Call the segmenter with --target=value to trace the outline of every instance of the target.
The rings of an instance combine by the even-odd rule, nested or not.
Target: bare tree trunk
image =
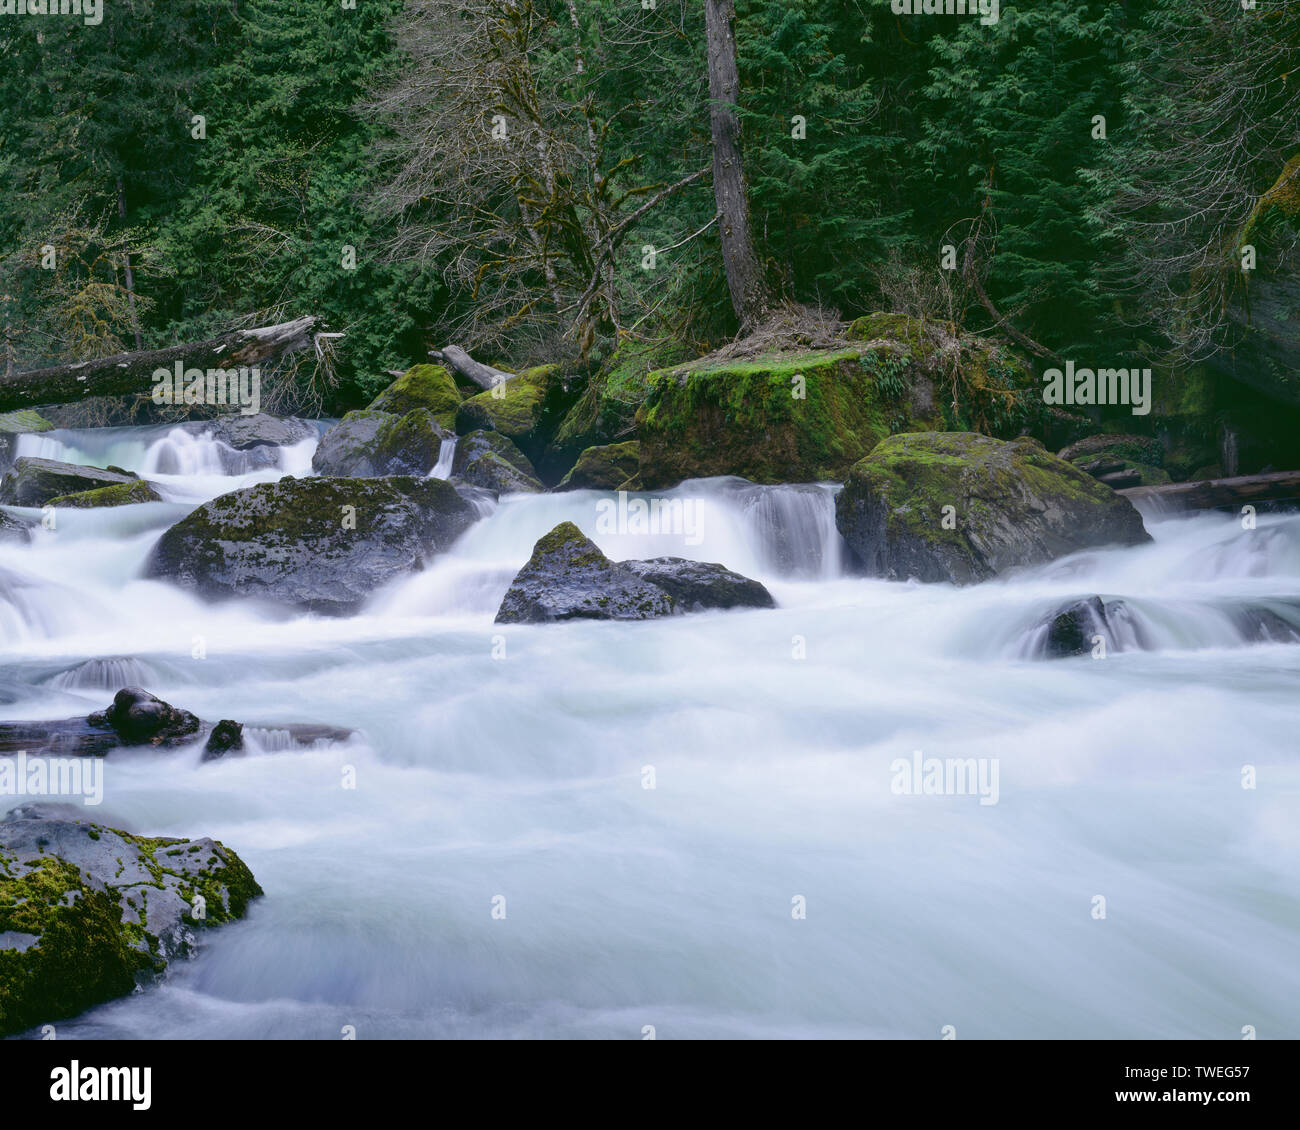
[[[73,402],[88,397],[153,393],[152,373],[159,368],[172,368],[178,360],[187,369],[224,369],[260,365],[292,351],[311,347],[321,319],[308,316],[269,327],[234,331],[207,341],[108,357],[8,375],[0,379],[0,412],[42,405]]]
[[[1157,502],[1171,506],[1198,509],[1233,507],[1256,502],[1291,500],[1300,498],[1300,471],[1284,471],[1229,478],[1131,488],[1117,491],[1132,502]]]
[[[749,221],[747,188],[739,142],[740,125],[736,106],[740,86],[733,26],[735,0],[706,0],[706,29],[714,183],[724,264],[733,307],[745,333],[761,321],[772,302],[772,295],[754,248]]]
[[[490,390],[512,379],[515,375],[478,362],[459,346],[452,345],[440,350],[429,351],[429,356],[437,362],[450,368],[456,373],[475,383],[485,390]]]
[[[143,339],[136,308],[134,277],[129,252],[124,252],[124,269],[130,317],[136,349],[143,350]],[[116,181],[118,209],[119,218],[125,221],[126,211],[124,184],[120,175]]]

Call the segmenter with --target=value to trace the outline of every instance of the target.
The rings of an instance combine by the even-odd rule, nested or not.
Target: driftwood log
[[[152,373],[159,368],[172,368],[178,360],[188,369],[226,369],[267,364],[282,355],[314,346],[322,319],[310,315],[272,326],[232,331],[214,339],[153,350],[123,353],[109,357],[0,376],[0,413],[20,408],[74,402],[88,397],[121,396],[152,393]]]
[[[484,389],[489,390],[513,378],[515,375],[475,361],[462,347],[452,345],[440,350],[430,351],[429,356],[439,363],[446,366],[456,373]]]
[[[1171,508],[1210,509],[1222,507],[1234,507],[1258,502],[1300,500],[1300,471],[1285,471],[1245,476],[1124,489],[1117,492],[1135,504],[1153,503]]]

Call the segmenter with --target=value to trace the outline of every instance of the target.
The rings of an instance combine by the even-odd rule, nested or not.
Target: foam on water
[[[151,691],[206,718],[249,722],[250,754],[200,766],[198,753],[125,752],[108,759],[101,821],[157,835],[215,836],[240,852],[266,890],[246,921],[206,934],[200,960],[174,966],[165,984],[59,1025],[59,1037],[336,1037],[348,1023],[362,1036],[620,1036],[796,1036],[937,1037],[943,1024],[977,1037],[1238,1037],[1244,1023],[1271,1037],[1295,1037],[1300,919],[1300,772],[1294,750],[1300,647],[1252,640],[1233,610],[1263,605],[1288,618],[1300,600],[1300,516],[1264,516],[1253,532],[1218,514],[1150,522],[1152,545],[1091,553],[970,589],[854,578],[833,523],[833,486],[760,488],[731,479],[688,483],[663,497],[698,503],[695,532],[603,526],[600,492],[505,497],[425,572],[393,584],[352,620],[315,619],[236,603],[212,607],[137,574],[158,534],[198,500],[249,481],[207,469],[189,479],[189,501],[66,513],[30,547],[0,544],[0,717],[63,717],[106,704],[112,663],[138,663]],[[570,519],[616,559],[670,554],[721,563],[769,584],[779,608],[631,623],[495,626],[495,606],[539,535]],[[1146,647],[1115,647],[1104,661],[1028,659],[1027,645],[1053,608],[1092,595],[1124,600],[1145,633]],[[917,749],[927,756],[998,759],[1000,803],[982,807],[975,797],[894,795],[891,763]],[[291,749],[289,720],[357,728],[352,742]],[[166,438],[141,436],[136,470]],[[71,432],[68,451],[87,451],[101,437]],[[1097,894],[1108,900],[1105,920],[1091,917]],[[1260,787],[1241,788],[1247,763]]]

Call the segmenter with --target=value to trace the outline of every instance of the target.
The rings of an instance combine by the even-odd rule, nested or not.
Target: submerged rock
[[[130,485],[139,481],[139,477],[127,472],[76,465],[42,458],[24,456],[18,458],[0,483],[0,504],[30,507],[42,507],[56,497],[74,495],[113,485]]]
[[[103,508],[162,501],[162,497],[150,482],[137,480],[133,482],[101,487],[86,491],[51,498],[44,504],[55,507],[82,508]]]
[[[632,489],[629,485],[638,476],[640,444],[636,441],[629,441],[625,443],[587,448],[582,452],[574,466],[554,489],[558,491],[585,489],[607,490]]]
[[[0,722],[0,756],[22,752],[35,756],[102,757],[118,749],[146,747],[171,750],[192,746],[206,735],[204,762],[244,750],[245,724],[226,719],[212,725],[136,686],[120,689],[108,709],[84,717],[47,721]],[[311,748],[323,742],[346,741],[354,731],[313,723],[295,723],[254,728],[284,736],[281,748]]]
[[[1061,658],[1091,654],[1099,637],[1107,652],[1123,650],[1128,644],[1142,649],[1150,646],[1145,632],[1123,600],[1103,601],[1099,595],[1066,604],[1050,615],[1042,638],[1041,653],[1045,658]]]
[[[1026,439],[1004,442],[972,433],[928,433],[891,436],[854,467],[835,504],[839,531],[873,576],[966,584],[982,581],[1014,568],[1044,563],[1080,550],[1111,545],[1134,545],[1151,540],[1133,504],[1079,469],[1048,453],[1038,442]]]
[[[25,544],[31,541],[32,524],[0,508],[0,542],[9,541],[17,541]]]
[[[770,593],[761,583],[727,569],[723,565],[671,557],[626,561],[619,564],[668,593],[680,611],[697,611],[739,608],[774,608],[775,603]]]
[[[198,929],[242,918],[262,890],[243,860],[217,840],[142,837],[80,818],[80,812],[55,806],[31,805],[15,809],[0,824],[0,1038],[73,1016],[99,1004],[131,993],[137,985],[162,974],[170,961],[193,954]]]
[[[716,564],[669,557],[645,561],[612,562],[571,522],[561,523],[536,543],[532,556],[516,576],[496,616],[497,623],[533,623],[574,619],[643,620],[685,612],[744,607],[769,608],[775,605],[764,586]]]
[[[146,563],[146,576],[168,580],[213,599],[256,597],[296,608],[334,615],[353,613],[375,589],[399,577],[421,569],[429,558],[445,549],[476,520],[477,510],[442,480],[395,477],[368,479],[315,478],[300,480],[287,477],[277,482],[260,484],[223,495],[203,505],[163,534]]]
[[[498,493],[538,493],[545,490],[532,464],[513,442],[500,432],[478,430],[467,434],[458,440],[451,470],[452,476],[461,482]]]
[[[443,440],[452,436],[426,409],[416,409],[401,416],[391,413],[368,410],[350,412],[323,436],[313,456],[313,471],[322,476],[367,478],[400,475],[425,476],[436,466]]]

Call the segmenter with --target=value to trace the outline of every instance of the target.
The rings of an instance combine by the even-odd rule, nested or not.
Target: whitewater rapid
[[[937,1039],[947,1024],[962,1038],[1238,1037],[1248,1024],[1263,1038],[1299,1036],[1300,838],[1295,712],[1300,646],[1248,639],[1238,611],[1261,606],[1300,628],[1300,516],[1263,516],[1251,531],[1230,515],[1148,518],[1152,545],[1084,554],[972,589],[855,578],[834,527],[834,488],[700,480],[666,493],[697,507],[700,537],[601,530],[598,492],[504,498],[426,571],[392,584],[350,620],[308,617],[235,603],[215,607],[138,573],[156,537],[204,498],[285,474],[308,475],[314,441],[251,456],[172,428],[139,428],[24,436],[19,452],[137,470],[161,484],[168,501],[105,511],[65,511],[27,547],[0,543],[0,719],[61,718],[103,708],[118,677],[209,719],[236,718],[258,728],[250,756],[199,766],[199,751],[114,753],[95,821],[156,835],[215,836],[239,852],[267,891],[245,920],[205,934],[199,959],[173,966],[163,984],[58,1025],[59,1037],[341,1038],[519,1036],[868,1036]],[[614,559],[669,554],[719,562],[769,585],[776,611],[701,614],[650,622],[498,627],[492,614],[536,538],[564,519],[574,521]],[[1027,641],[1053,608],[1092,594],[1126,601],[1149,646],[1054,662],[1028,657]],[[895,795],[891,764],[916,752],[998,761],[1000,797]],[[352,741],[301,753],[278,750],[275,723],[317,722],[357,729]]]

